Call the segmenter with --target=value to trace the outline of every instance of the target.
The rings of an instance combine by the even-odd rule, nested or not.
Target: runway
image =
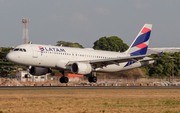
[[[0,86],[0,90],[59,90],[64,89],[62,90],[67,89],[180,89],[180,86]]]

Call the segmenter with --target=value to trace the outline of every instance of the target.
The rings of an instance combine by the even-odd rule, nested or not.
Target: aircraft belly
[[[120,63],[119,65],[115,64],[109,65],[105,67],[95,69],[97,70],[95,71],[104,72],[115,72],[122,71],[120,70],[124,67],[125,63]]]
[[[43,58],[39,58],[38,63],[39,66],[50,67],[51,68],[55,67],[55,65],[57,62],[58,61],[57,58],[47,57],[41,57]]]
[[[130,65],[123,68],[122,71],[131,69],[141,67],[143,65],[139,62],[137,62],[135,63]]]

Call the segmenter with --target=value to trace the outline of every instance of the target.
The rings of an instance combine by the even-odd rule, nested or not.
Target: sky
[[[28,24],[29,39],[32,43],[41,44],[56,45],[58,41],[66,41],[75,43],[76,42],[87,48],[93,47],[95,41],[102,37],[117,36],[123,40],[126,44],[130,45],[141,29],[145,23],[153,24],[149,46],[149,47],[153,48],[164,47],[180,47],[179,43],[180,39],[179,35],[180,33],[180,6],[180,0],[0,0],[0,47],[8,47],[17,46],[22,44],[22,40],[23,24],[21,21],[22,17],[27,17],[31,20]]]

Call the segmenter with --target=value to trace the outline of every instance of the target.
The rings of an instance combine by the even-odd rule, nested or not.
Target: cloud
[[[99,14],[107,16],[108,15],[111,13],[109,10],[102,7],[98,7],[100,8],[95,8],[94,11]]]
[[[145,9],[149,8],[149,3],[145,3],[141,2],[144,0],[136,0],[136,3],[134,5],[135,8],[138,9]]]
[[[76,12],[72,15],[71,20],[76,21],[81,21],[85,22],[88,21],[88,18],[83,14],[79,12]]]

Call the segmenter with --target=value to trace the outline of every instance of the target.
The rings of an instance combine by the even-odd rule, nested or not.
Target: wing
[[[69,61],[67,65],[71,65],[76,62],[83,62],[91,64],[94,68],[96,68],[101,67],[113,64],[119,65],[119,63],[122,63],[130,61],[137,61],[143,59],[144,57],[151,56],[150,53],[149,55],[145,55],[133,56],[121,57],[117,58],[105,59],[101,59],[91,60],[77,61]]]
[[[175,57],[163,57],[159,58],[153,58],[142,60],[143,62],[155,60],[168,59],[173,59]]]

